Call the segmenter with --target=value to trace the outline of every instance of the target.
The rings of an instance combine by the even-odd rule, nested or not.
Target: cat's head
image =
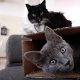
[[[43,71],[50,72],[56,72],[61,71],[59,72],[71,71],[72,70],[74,66],[73,55],[73,51],[69,44],[64,40],[63,39],[62,37],[57,34],[51,29],[47,27],[45,30],[45,34],[47,42],[42,48],[40,51],[30,51],[25,53],[25,57],[34,64],[38,67],[42,69]]]
[[[45,5],[45,0],[40,4],[36,5],[32,5],[26,4],[26,6],[28,10],[28,17],[31,23],[35,24],[36,23],[40,23],[43,19],[44,14],[47,13],[46,4]]]

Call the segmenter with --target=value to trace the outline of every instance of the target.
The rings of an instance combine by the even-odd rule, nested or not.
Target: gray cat
[[[62,37],[55,33],[51,28],[47,27],[46,26],[45,33],[45,34],[47,42],[42,48],[40,51],[30,51],[25,53],[25,57],[39,68],[46,72],[51,72],[52,73],[60,71],[59,72],[71,71],[74,67],[73,52],[72,48],[70,46],[66,41],[62,39]]]

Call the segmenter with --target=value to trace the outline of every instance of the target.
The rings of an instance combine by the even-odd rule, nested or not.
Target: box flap
[[[69,27],[71,28],[68,27],[64,28],[60,28],[54,29],[55,32],[61,36],[68,36],[76,34],[80,34],[80,26],[76,27],[78,26],[74,27]],[[32,34],[26,35],[23,36],[30,38],[34,40],[45,39],[45,35],[44,32],[41,32]]]
[[[51,73],[44,72],[40,70],[41,71],[36,71],[26,75],[26,77],[31,78],[80,78],[80,73],[70,72],[64,72],[60,73],[62,72],[54,73],[55,74]]]

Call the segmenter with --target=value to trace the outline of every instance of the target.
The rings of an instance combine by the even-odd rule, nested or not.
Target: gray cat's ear
[[[41,66],[42,56],[40,52],[41,51],[28,51],[30,52],[26,52],[24,55],[25,58],[34,64],[40,67]]]
[[[47,27],[46,26],[45,31],[46,40],[49,41],[57,42],[57,43],[62,41],[63,40],[62,37],[55,33],[54,30],[50,29],[52,28]]]
[[[28,4],[25,4],[28,10],[32,7]]]

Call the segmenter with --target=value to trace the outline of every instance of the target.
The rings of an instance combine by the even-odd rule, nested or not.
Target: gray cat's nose
[[[66,66],[70,64],[70,60],[69,60],[65,63],[65,67]]]

